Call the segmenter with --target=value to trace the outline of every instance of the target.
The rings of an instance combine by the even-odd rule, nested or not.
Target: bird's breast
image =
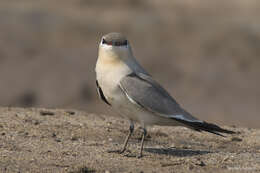
[[[103,92],[106,99],[110,102],[118,101],[121,97],[122,93],[120,91],[119,84],[121,79],[129,73],[131,73],[131,70],[123,63],[122,62],[115,64],[108,63],[104,61],[100,60],[99,60],[96,65],[96,77]]]

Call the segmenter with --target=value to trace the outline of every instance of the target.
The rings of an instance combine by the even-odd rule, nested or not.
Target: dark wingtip
[[[223,137],[227,137],[223,135],[220,133],[232,134],[236,134],[236,132],[230,130],[224,129],[214,124],[205,122],[206,121],[200,122],[192,122],[179,119],[175,118],[174,119],[174,120],[178,121],[197,131],[202,132],[200,131],[204,131],[215,134],[216,135],[222,136]]]
[[[230,130],[224,129],[214,124],[209,123],[205,122],[203,122],[202,124],[201,122],[202,130],[210,132],[216,132],[214,133],[220,132],[217,134],[222,133],[231,134],[235,134],[236,132]]]

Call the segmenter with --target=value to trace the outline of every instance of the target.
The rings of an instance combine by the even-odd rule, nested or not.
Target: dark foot
[[[126,157],[133,158],[138,158],[139,159],[143,157],[143,155],[138,155],[134,154],[128,153],[123,155]]]
[[[137,158],[137,156],[136,155],[131,153],[128,153],[123,155],[124,157],[133,158]]]
[[[109,150],[106,152],[111,153],[116,153],[120,154],[124,153],[125,150]]]
[[[143,156],[144,155],[140,154],[136,157],[139,159],[143,157]]]

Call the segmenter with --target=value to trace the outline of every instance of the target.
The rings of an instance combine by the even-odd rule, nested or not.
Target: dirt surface
[[[140,144],[140,139],[141,133],[137,126],[136,130],[129,144],[128,149],[124,155],[106,152],[111,149],[117,149],[122,145],[124,137],[127,133],[128,125],[127,121],[119,118],[73,110],[59,110],[11,108],[0,108],[0,172],[22,172],[112,172],[202,172],[260,172],[260,130],[255,129],[232,127],[224,127],[239,133],[225,138],[206,133],[195,132],[182,127],[152,127],[148,129],[148,137],[145,142],[144,157],[140,159],[136,158]]]

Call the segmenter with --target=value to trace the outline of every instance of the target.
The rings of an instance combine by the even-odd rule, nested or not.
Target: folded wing
[[[149,76],[141,73],[137,74],[136,73],[132,73],[121,79],[120,83],[120,87],[123,91],[127,97],[132,103],[142,107],[147,110],[156,114],[156,115],[175,120],[185,125],[186,126],[198,131],[207,131],[219,135],[223,136],[216,132],[228,133],[232,133],[232,132],[221,128],[216,125],[208,123],[201,121],[194,117],[183,109],[181,107],[168,93],[168,92]]]

